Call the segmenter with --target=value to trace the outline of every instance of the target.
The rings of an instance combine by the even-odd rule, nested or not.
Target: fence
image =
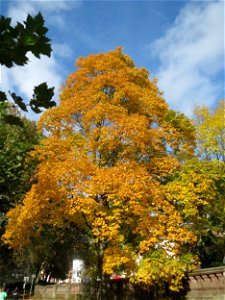
[[[127,280],[119,281],[115,281],[108,284],[104,298],[104,300],[142,300],[146,299],[151,300],[156,300],[165,299],[176,300],[180,299],[187,300],[225,300],[225,266],[220,267],[196,270],[195,272],[188,273],[185,282],[185,290],[179,294],[174,294],[159,295],[156,290],[149,290],[149,291],[138,289],[140,290],[135,289]],[[78,284],[54,284],[56,285],[36,286],[35,293],[41,300],[50,300],[54,299],[61,300],[96,300],[96,292],[93,286]]]

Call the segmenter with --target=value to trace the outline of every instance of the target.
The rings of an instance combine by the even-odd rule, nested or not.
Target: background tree
[[[207,161],[216,160],[225,162],[225,104],[224,100],[220,100],[217,107],[216,106],[214,110],[210,111],[209,107],[205,106],[196,106],[194,110],[194,123],[196,131],[197,148],[196,152],[199,158]]]
[[[17,109],[12,107],[6,102],[0,102],[0,146],[1,150],[0,155],[0,188],[1,192],[0,196],[1,206],[1,212],[5,213],[7,211],[18,203],[19,203],[25,192],[28,191],[31,185],[31,176],[35,168],[35,163],[31,161],[26,162],[27,153],[32,150],[35,144],[39,143],[39,135],[37,132],[35,122],[31,121],[20,115]],[[13,125],[8,123],[8,115],[17,117],[20,121],[20,125]]]
[[[0,236],[4,233],[5,227],[7,221],[6,214],[10,209],[22,201],[22,198],[26,192],[30,189],[34,172],[36,165],[36,161],[32,160],[26,161],[27,155],[39,141],[40,137],[37,131],[35,122],[30,121],[24,117],[22,117],[16,107],[13,107],[6,102],[1,101],[0,104],[0,205]],[[17,266],[13,258],[13,253],[3,245],[0,242],[0,258],[1,278],[3,281],[5,274],[6,276],[10,269],[12,271]]]
[[[42,55],[46,55],[50,57],[52,51],[50,41],[46,36],[48,29],[44,25],[44,20],[42,15],[39,13],[33,17],[28,14],[26,21],[22,23],[17,22],[16,26],[11,26],[11,19],[1,16],[0,21],[0,35],[1,51],[0,64],[10,68],[15,65],[19,65],[22,66],[28,63],[28,58],[27,53],[30,52],[38,58]],[[48,88],[46,82],[34,87],[34,94],[28,104],[33,111],[37,113],[41,112],[41,108],[47,108],[55,106],[56,104],[52,99],[54,92],[54,88]],[[9,92],[16,105],[25,112],[27,111],[27,106],[26,102],[14,92]],[[8,100],[5,92],[0,90],[0,101]],[[12,121],[10,118],[8,121]]]
[[[105,54],[91,55],[86,58],[81,57],[77,62],[77,70],[70,75],[63,89],[59,106],[44,113],[39,124],[40,129],[49,132],[47,136],[32,154],[38,157],[39,165],[37,173],[38,181],[27,194],[22,204],[8,212],[9,222],[4,239],[14,248],[25,247],[31,243],[31,239],[41,234],[45,225],[63,228],[67,226],[76,226],[88,237],[90,250],[96,266],[96,275],[100,280],[100,296],[102,292],[102,286],[104,275],[119,271],[134,275],[133,280],[150,285],[167,281],[171,289],[178,289],[185,270],[193,261],[186,245],[195,241],[194,234],[187,229],[180,212],[166,197],[165,184],[179,165],[172,148],[178,154],[193,154],[194,138],[194,131],[187,119],[169,110],[154,81],[150,81],[148,70],[136,68],[132,60],[118,48]],[[168,259],[171,267],[168,272]]]
[[[33,96],[28,103],[14,92],[9,91],[11,99],[14,103],[8,101],[5,91],[0,90],[0,198],[1,208],[0,215],[1,235],[3,234],[6,222],[7,221],[5,215],[8,210],[18,204],[22,199],[24,193],[28,191],[31,185],[31,178],[36,165],[35,160],[27,162],[26,159],[28,153],[39,140],[39,136],[36,130],[36,124],[28,120],[21,115],[19,111],[28,112],[28,105],[34,112],[39,113],[44,108],[55,107],[55,103],[52,99],[54,92],[54,88],[48,88],[46,82],[34,87]],[[0,33],[1,51],[0,64],[10,68],[16,65],[23,66],[28,63],[28,58],[27,54],[30,52],[38,58],[42,55],[50,56],[52,51],[50,41],[46,34],[48,30],[44,25],[44,19],[40,13],[33,17],[29,15],[23,23],[17,22],[16,26],[11,26],[11,19],[1,16],[0,21]],[[3,281],[3,274],[13,270],[18,263],[13,258],[13,253],[1,244],[1,278]],[[20,257],[17,252],[17,257]]]
[[[199,252],[203,267],[207,267],[221,265],[225,254],[225,234],[224,236],[225,226],[224,218],[225,212],[225,197],[224,193],[225,187],[225,128],[225,100],[220,100],[215,108],[211,110],[206,106],[197,106],[194,111],[194,122],[197,135],[197,154],[203,166],[205,172],[212,181],[212,185],[215,195],[209,206],[206,214],[207,234],[203,232],[201,239],[200,239],[196,250]]]
[[[168,197],[177,207],[183,215],[185,221],[191,230],[197,234],[197,245],[193,250],[198,254],[203,267],[208,267],[221,265],[223,261],[225,245],[225,234],[224,236],[225,224],[224,218],[225,210],[225,198],[224,194],[225,186],[225,181],[224,148],[225,142],[224,119],[224,101],[220,101],[215,109],[211,113],[208,107],[204,106],[199,106],[195,108],[194,124],[196,129],[196,139],[197,145],[195,158],[190,160],[186,160],[171,182],[167,185],[168,193]]]

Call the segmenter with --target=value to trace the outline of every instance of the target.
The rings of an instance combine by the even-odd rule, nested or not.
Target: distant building
[[[76,260],[73,260],[72,277],[72,283],[80,283],[82,279],[82,272],[84,267],[83,265],[83,261],[78,259],[74,259]]]

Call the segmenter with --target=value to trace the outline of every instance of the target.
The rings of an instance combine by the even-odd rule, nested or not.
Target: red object
[[[122,279],[122,276],[118,275],[112,275],[111,278],[113,280],[117,280]]]

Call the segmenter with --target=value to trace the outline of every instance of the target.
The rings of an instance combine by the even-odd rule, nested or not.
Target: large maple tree
[[[37,182],[27,194],[22,204],[9,212],[9,222],[5,236],[5,241],[15,248],[25,246],[42,231],[43,224],[49,224],[59,228],[73,223],[90,239],[90,250],[93,254],[93,261],[96,266],[96,274],[102,283],[104,275],[116,272],[125,272],[135,280],[149,285],[167,281],[171,289],[177,289],[186,270],[193,260],[187,246],[195,241],[194,234],[187,229],[180,212],[165,194],[165,184],[179,165],[177,157],[192,154],[194,143],[194,130],[187,118],[183,115],[170,110],[157,87],[155,79],[150,80],[148,71],[143,68],[136,68],[131,58],[123,53],[121,47],[109,52],[78,58],[76,71],[71,74],[62,88],[60,105],[45,112],[39,122],[39,129],[47,134],[41,145],[31,154],[38,157],[39,165],[37,172]]]

